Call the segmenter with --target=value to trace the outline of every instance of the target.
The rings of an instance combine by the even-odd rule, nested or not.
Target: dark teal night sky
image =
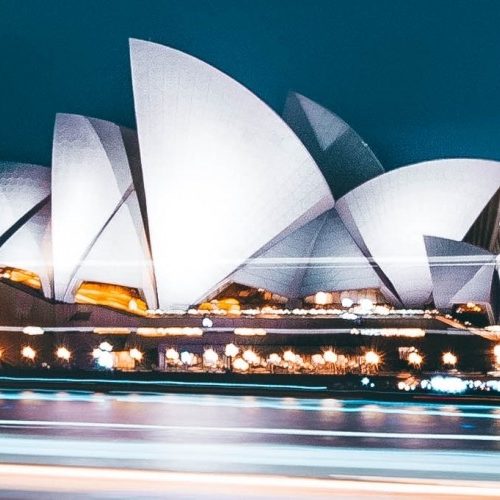
[[[348,122],[368,143],[387,169],[421,160],[447,156],[467,156],[500,159],[500,1],[424,0],[330,0],[326,1],[258,0],[162,0],[0,0],[0,159],[50,164],[52,131],[55,112],[79,113],[135,127],[128,57],[128,37],[147,39],[175,47],[205,60],[242,82],[280,113],[288,90],[295,90],[330,108]]]

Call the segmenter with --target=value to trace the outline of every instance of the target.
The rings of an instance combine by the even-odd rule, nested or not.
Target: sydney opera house
[[[441,159],[408,165],[387,172],[367,145],[340,117],[304,96],[291,92],[281,116],[229,76],[188,54],[150,42],[130,40],[130,54],[137,132],[103,120],[70,114],[56,115],[51,166],[0,162],[0,324],[66,324],[73,318],[89,318],[95,324],[107,317],[114,324],[157,318],[174,311],[225,309],[326,307],[341,310],[363,300],[395,309],[438,310],[447,314],[462,308],[482,311],[490,324],[498,322],[500,311],[500,162],[481,159]]]

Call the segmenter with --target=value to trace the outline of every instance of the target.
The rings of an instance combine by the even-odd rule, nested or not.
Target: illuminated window
[[[83,304],[91,304],[107,306],[116,309],[122,310],[140,315],[145,315],[147,308],[145,301],[141,298],[137,289],[116,285],[93,282],[83,282],[78,289],[75,298],[75,302]]]
[[[11,281],[17,283],[24,285],[37,290],[41,290],[42,286],[41,281],[38,275],[30,271],[21,269],[5,267],[0,269],[0,277]]]

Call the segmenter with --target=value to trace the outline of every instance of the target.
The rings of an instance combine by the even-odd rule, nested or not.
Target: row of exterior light
[[[438,375],[429,379],[424,379],[420,381],[413,379],[406,381],[400,381],[397,386],[400,391],[414,391],[418,389],[443,393],[456,394],[468,391],[493,391],[500,392],[500,381],[495,379],[487,380],[477,380],[464,379],[457,377]]]
[[[108,367],[110,358],[112,361],[112,354],[113,346],[108,342],[103,342],[91,352],[94,359],[98,360],[98,363],[102,366]],[[55,354],[58,359],[65,361],[69,361],[72,356],[72,352],[62,345],[56,349]],[[22,357],[32,361],[37,357],[37,351],[30,346],[27,345],[22,347],[20,353]],[[136,361],[140,362],[143,357],[143,353],[136,348],[131,348],[129,352],[130,357]],[[4,351],[0,351],[0,359],[2,356]]]
[[[245,365],[239,359],[243,360],[249,365],[259,365],[262,360],[260,356],[251,349],[244,350],[239,358],[240,348],[231,343],[226,345],[224,353],[227,358],[231,358],[235,369],[243,368]],[[279,365],[283,362],[290,364],[302,365],[304,361],[302,357],[291,350],[286,350],[281,357],[278,353],[273,353],[268,356],[266,362],[270,365]],[[318,367],[328,364],[335,364],[338,360],[338,354],[330,349],[320,354],[318,353],[311,356],[311,364]],[[178,353],[173,347],[166,350],[166,360],[176,362],[180,361],[181,364],[190,365],[194,363],[195,355],[187,352]],[[382,360],[382,356],[377,352],[370,350],[363,355],[363,359],[366,365],[375,367],[381,364]],[[220,358],[217,353],[212,347],[204,351],[202,358],[205,365],[210,366],[215,366]],[[417,367],[421,366],[423,362],[423,356],[416,350],[409,353],[407,359],[408,364]],[[441,358],[443,365],[448,366],[455,366],[458,361],[458,357],[454,354],[450,352],[444,352]],[[500,363],[500,344],[495,347],[494,351],[497,358],[497,363]]]
[[[362,329],[354,328],[349,332],[354,335],[376,336],[391,337],[400,337],[419,338],[425,336],[425,330],[420,328],[388,328],[376,329],[372,328],[368,329]]]
[[[348,310],[356,314],[388,315],[414,315],[435,314],[439,313],[434,310],[408,309],[395,309],[386,305],[379,305],[375,304],[369,299],[360,299],[356,305],[352,299],[344,298],[341,300],[342,309],[336,308],[317,308],[319,307],[289,309],[270,306],[265,306],[261,308],[243,309],[232,309],[228,311],[227,309],[216,308],[209,310],[192,308],[187,310],[164,310],[160,309],[152,310],[147,310],[146,314],[150,316],[178,316],[191,315],[195,316],[216,315],[244,315],[249,316],[268,315],[294,315],[298,316],[313,315],[325,315],[342,316]],[[327,305],[321,304],[317,303],[317,305]]]
[[[225,345],[224,355],[232,361],[232,367],[237,370],[246,371],[252,366],[259,366],[263,360],[253,349],[247,349],[242,351],[239,347],[232,343]],[[269,365],[278,366],[283,363],[300,366],[304,364],[304,358],[290,349],[287,349],[281,356],[277,353],[271,353],[265,361]],[[185,351],[180,353],[173,348],[168,348],[165,353],[166,361],[174,364],[193,365],[196,361],[196,356],[192,353]],[[311,357],[311,363],[316,367],[337,363],[339,357],[333,350],[329,349],[321,354],[313,354]],[[216,366],[219,360],[219,356],[213,348],[209,348],[204,351],[202,356],[203,362],[207,367]],[[380,364],[381,360],[381,356],[374,351],[368,351],[364,356],[365,363],[369,365],[376,366]]]
[[[242,353],[241,358],[237,357],[241,349],[231,342],[225,346],[224,356],[233,359],[233,368],[245,371],[252,365],[259,365],[262,361],[260,356],[251,349],[247,349]],[[113,346],[108,342],[103,342],[92,351],[92,355],[102,367],[111,367]],[[268,364],[278,366],[283,362],[300,365],[304,363],[303,358],[289,349],[284,352],[282,356],[276,353],[270,354],[266,360]],[[166,350],[166,360],[187,365],[194,365],[195,355],[186,351],[179,354],[173,347]],[[329,349],[320,354],[319,353],[311,355],[311,363],[318,367],[327,364],[335,364],[338,360],[338,356],[333,350]],[[219,360],[219,356],[213,348],[205,349],[202,357],[204,362],[208,366],[215,366]],[[378,366],[381,362],[381,355],[372,350],[364,353],[364,361],[367,365]],[[409,364],[418,367],[423,363],[423,356],[415,350],[408,354],[407,360]],[[441,358],[444,366],[455,366],[459,358],[451,352],[444,352]],[[58,358],[68,362],[73,354],[66,347],[62,346],[57,348],[55,353]],[[30,345],[22,347],[21,352],[22,357],[33,361],[38,354]],[[136,348],[131,348],[129,352],[130,357],[138,362],[142,361],[143,353]],[[500,343],[493,348],[496,364],[500,366]],[[3,353],[0,349],[0,359]],[[247,364],[241,363],[240,359]]]
[[[29,360],[33,360],[37,357],[37,352],[31,346],[27,345],[22,347],[20,353],[22,357]],[[69,361],[71,357],[72,353],[65,347],[61,346],[61,347],[57,348],[55,352],[57,358],[65,361]],[[3,352],[0,350],[0,359],[2,356]]]
[[[407,358],[407,362],[412,366],[419,367],[423,362],[423,357],[418,351],[414,350],[409,353]],[[442,364],[446,366],[455,366],[458,361],[458,357],[454,354],[450,352],[446,352],[441,355]]]

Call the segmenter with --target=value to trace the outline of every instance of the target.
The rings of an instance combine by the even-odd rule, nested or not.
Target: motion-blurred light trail
[[[458,487],[458,482],[473,481],[475,488],[496,487],[500,468],[499,410],[492,406],[439,405],[414,403],[410,404],[304,398],[280,398],[177,394],[96,394],[81,392],[13,392],[4,390],[0,395],[0,462],[55,467],[67,466],[154,472],[163,471],[194,474],[288,476],[292,478],[320,478],[337,482],[358,479],[364,483],[393,483],[409,477],[409,484],[424,482],[429,487],[428,496],[436,497],[435,480],[449,480],[448,486]],[[204,485],[198,491],[183,483],[179,490],[157,489],[156,498],[175,497],[186,498],[186,493],[201,500],[232,500],[235,492]],[[338,491],[338,495],[354,498],[393,495],[389,491],[377,493],[371,488],[362,494],[359,490]],[[305,490],[300,494],[280,482],[281,498],[314,497],[315,490]],[[248,487],[240,492],[246,498],[270,498],[269,490],[251,496],[256,488]],[[122,499],[121,483],[110,484],[104,485]],[[319,497],[328,498],[337,493],[326,489]],[[62,477],[61,482],[73,482],[77,479]],[[478,418],[474,414],[489,415],[494,418]],[[36,491],[36,481],[26,483]],[[129,497],[151,498],[132,493]],[[54,491],[49,498],[61,497]],[[403,492],[405,499],[412,496]],[[50,481],[44,479],[50,490]]]
[[[0,419],[0,426],[21,427],[95,428],[104,429],[154,431],[164,431],[210,433],[218,433],[225,434],[230,433],[298,436],[360,438],[435,440],[472,441],[489,441],[500,442],[500,435],[466,434],[446,434],[381,432],[347,431],[291,428],[243,427],[190,426],[169,425],[98,422],[58,421],[36,420],[14,420]]]
[[[218,494],[234,494],[234,488],[241,492],[251,487],[252,497],[277,495],[280,497],[297,498],[309,495],[325,497],[337,494],[358,494],[363,497],[384,494],[404,495],[408,498],[422,495],[462,497],[463,498],[496,497],[500,496],[500,488],[493,483],[471,484],[465,481],[435,481],[427,483],[407,479],[396,482],[365,480],[361,481],[349,480],[330,480],[310,478],[295,478],[263,475],[225,474],[203,474],[134,470],[122,470],[106,468],[92,468],[49,466],[17,465],[6,464],[0,466],[0,481],[8,488],[12,489],[59,492],[115,492],[119,491],[129,494],[154,493],[160,491],[165,495],[183,491],[194,493],[201,491],[210,491],[210,496],[216,498]]]
[[[171,406],[177,405],[182,406],[186,405],[201,407],[260,408],[284,411],[296,410],[312,412],[335,413],[388,414],[415,416],[434,416],[464,418],[474,418],[500,420],[500,412],[492,412],[495,407],[484,405],[463,405],[455,404],[451,407],[437,403],[422,403],[414,404],[368,400],[354,400],[324,399],[318,400],[312,399],[257,397],[250,396],[244,397],[225,396],[214,398],[206,396],[183,394],[141,393],[128,393],[114,392],[105,394],[82,391],[54,391],[48,390],[26,391],[17,391],[13,390],[0,392],[0,400],[30,401],[79,402],[96,402],[115,401],[134,404],[161,404]]]
[[[202,382],[198,381],[194,382],[184,381],[160,380],[109,379],[93,379],[73,378],[31,377],[24,377],[21,379],[18,377],[0,376],[0,381],[15,382],[23,381],[26,382],[43,382],[72,384],[76,385],[101,383],[128,388],[132,386],[152,386],[169,387],[202,388],[218,387],[219,388],[243,388],[269,390],[291,390],[317,392],[325,391],[329,388],[325,386],[282,384],[235,383],[231,382]]]

